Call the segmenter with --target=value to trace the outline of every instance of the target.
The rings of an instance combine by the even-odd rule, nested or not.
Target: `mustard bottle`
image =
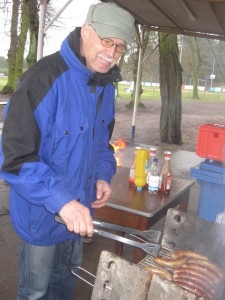
[[[139,191],[146,185],[146,166],[148,163],[149,151],[146,149],[138,149],[136,150],[136,154],[135,173],[135,177],[134,182],[136,186]]]

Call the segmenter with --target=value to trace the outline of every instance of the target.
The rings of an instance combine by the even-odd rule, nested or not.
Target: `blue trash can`
[[[197,166],[190,168],[190,176],[197,179],[200,185],[200,192],[198,210],[197,214],[201,218],[207,221],[211,221],[225,225],[225,164],[223,163],[206,159],[205,161],[201,163]]]

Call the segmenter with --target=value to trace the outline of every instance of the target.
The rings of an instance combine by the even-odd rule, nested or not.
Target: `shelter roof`
[[[114,2],[130,12],[135,18],[137,23],[142,25],[147,29],[155,31],[161,31],[169,33],[188,35],[223,40],[225,40],[225,0],[101,0],[105,2]]]

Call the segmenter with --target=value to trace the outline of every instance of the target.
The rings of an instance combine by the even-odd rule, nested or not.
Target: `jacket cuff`
[[[59,212],[63,206],[73,200],[76,200],[80,198],[80,194],[79,193],[76,195],[70,193],[70,192],[63,190],[65,191],[54,191],[54,194],[45,205],[46,208],[50,213],[55,214]]]

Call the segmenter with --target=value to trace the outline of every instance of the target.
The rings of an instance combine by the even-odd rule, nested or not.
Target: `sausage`
[[[187,290],[195,295],[199,296],[197,297],[202,297],[206,300],[212,300],[214,299],[214,295],[213,295],[209,292],[205,291],[204,289],[200,287],[196,284],[189,281],[190,282],[188,282],[184,280],[175,281],[177,282],[173,282],[177,285]]]
[[[193,264],[194,264],[205,267],[206,268],[214,273],[221,279],[224,277],[224,274],[220,268],[215,264],[209,261],[200,259],[190,259],[189,258],[188,263]]]
[[[178,269],[175,269],[173,273],[173,274],[179,276],[183,276],[181,275],[186,274],[193,276],[198,277],[205,281],[207,284],[212,285],[217,285],[219,282],[218,278],[214,276],[210,276],[209,273],[210,272],[207,272],[200,270],[187,267],[182,267]],[[187,275],[183,275],[185,276]]]
[[[172,274],[168,271],[165,269],[149,266],[145,266],[145,269],[151,273],[152,274],[157,274],[161,279],[165,279],[171,281],[172,281]]]
[[[205,256],[197,252],[192,251],[188,250],[178,250],[174,251],[171,255],[171,259],[176,260],[174,259],[178,259],[182,257],[195,258],[208,260],[208,257]]]
[[[161,257],[158,256],[153,258],[153,262],[159,265],[160,266],[173,269],[181,267],[182,265],[186,263],[188,259],[187,257],[183,257],[179,259],[175,260],[171,260],[165,259]]]
[[[206,275],[214,282],[218,284],[221,280],[220,276],[217,275],[217,274],[210,272],[209,271],[206,267],[199,265],[191,263],[187,263],[183,265],[182,268],[186,268],[194,270],[198,272],[200,272]]]
[[[211,293],[215,294],[215,284],[214,284],[209,280],[205,277],[206,278],[203,278],[197,274],[193,274],[186,272],[174,272],[173,275],[173,281],[176,281],[182,279],[186,279],[187,282],[191,281],[192,282],[197,284],[205,289],[209,290]]]

